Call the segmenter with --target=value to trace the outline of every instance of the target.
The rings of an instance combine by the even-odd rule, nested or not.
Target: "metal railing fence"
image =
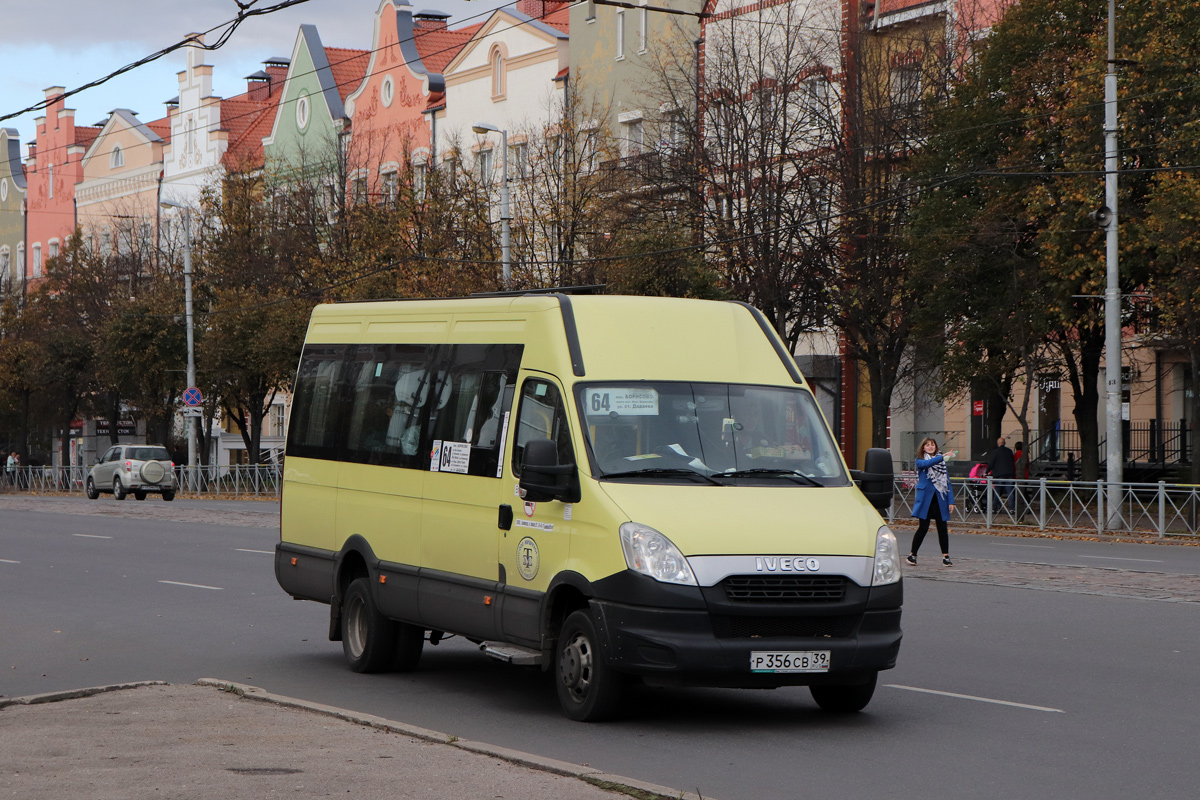
[[[1041,531],[1056,528],[1093,531],[1098,534],[1133,534],[1138,535],[1200,537],[1200,486],[1159,483],[1122,483],[1119,488],[1120,504],[1115,508],[1106,508],[1109,498],[1107,482],[997,479],[990,477],[985,479],[951,478],[956,502],[955,518],[958,522],[993,529],[1024,527]],[[915,476],[896,475],[894,501],[887,514],[888,522],[910,517],[915,496]]]
[[[220,495],[238,497],[278,497],[281,491],[282,477],[282,466],[278,464],[261,465],[203,466],[192,468],[182,465],[175,465],[177,495],[182,496]],[[0,491],[48,493],[52,492],[83,493],[89,468],[81,466],[59,467],[37,466],[21,466],[13,473],[4,472],[0,487]]]

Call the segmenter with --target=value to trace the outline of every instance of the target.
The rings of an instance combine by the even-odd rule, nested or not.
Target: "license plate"
[[[750,668],[753,673],[793,673],[828,672],[830,667],[830,651],[752,651],[750,655]]]

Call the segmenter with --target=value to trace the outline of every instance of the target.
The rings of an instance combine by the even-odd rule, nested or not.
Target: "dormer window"
[[[123,149],[118,145],[112,149],[110,156],[110,168],[114,169],[119,168],[124,166],[124,158]]]
[[[394,99],[395,93],[394,79],[389,75],[383,79],[381,86],[381,100],[384,107],[390,107]]]

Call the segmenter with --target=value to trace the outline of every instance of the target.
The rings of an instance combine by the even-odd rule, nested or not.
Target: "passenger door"
[[[93,472],[93,479],[95,484],[98,489],[111,489],[114,472],[114,466],[120,451],[120,447],[111,447],[102,457],[96,466]]]
[[[496,558],[495,538],[501,505],[506,494],[501,476],[505,438],[523,346],[519,345],[480,345],[451,346],[428,403],[427,430],[428,458],[422,512],[420,600],[420,616],[425,627],[453,631],[481,638],[493,638],[496,634],[496,613],[499,597],[500,576]]]
[[[524,373],[514,428],[512,454],[508,460],[505,483],[509,488],[508,501],[512,501],[514,518],[511,530],[499,531],[499,559],[506,582],[500,622],[503,638],[534,646],[540,645],[540,616],[543,597],[552,579],[560,572],[571,567],[569,562],[573,507],[560,501],[526,502],[519,496],[520,465],[525,444],[532,439],[550,439],[556,442],[559,464],[577,463],[572,440],[568,400],[559,382],[550,376]]]

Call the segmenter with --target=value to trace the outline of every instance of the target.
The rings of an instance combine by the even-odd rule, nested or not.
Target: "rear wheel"
[[[94,500],[99,497],[99,492],[96,487],[93,479],[90,475],[86,481],[86,495],[88,499]]]
[[[113,495],[116,500],[124,500],[126,496],[126,490],[120,478],[115,476],[113,486]]]
[[[173,501],[175,497],[175,490],[163,490],[162,495],[162,499],[165,501]]]
[[[136,500],[140,501],[144,501],[147,495],[144,490],[134,490],[133,494]]]
[[[599,721],[611,718],[619,708],[625,684],[624,676],[610,668],[604,659],[591,615],[587,610],[579,610],[568,616],[560,632],[555,653],[555,668],[557,692],[563,712],[568,718],[578,721]]]
[[[371,595],[369,578],[363,577],[353,581],[348,588],[342,603],[342,638],[344,654],[352,670],[361,673],[371,673],[383,671],[391,667],[396,656],[398,637],[398,624],[384,616],[377,608]]]
[[[860,711],[867,706],[872,698],[877,682],[877,673],[872,673],[866,683],[847,685],[810,685],[810,691],[815,701],[821,709],[828,712],[843,713],[851,713]]]

